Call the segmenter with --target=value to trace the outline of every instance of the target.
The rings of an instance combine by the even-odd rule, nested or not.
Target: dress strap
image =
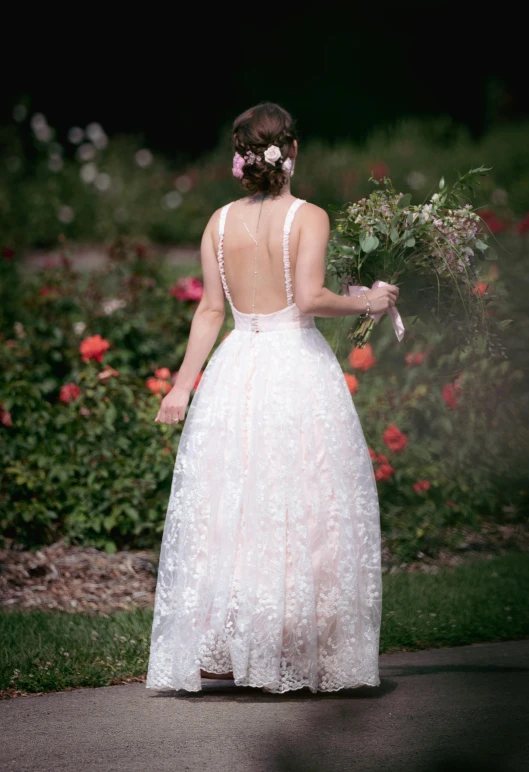
[[[293,202],[288,210],[284,225],[283,234],[283,258],[287,301],[287,305],[293,305],[294,302],[293,297],[292,284],[290,270],[289,240],[292,223],[295,215],[300,206],[307,201],[297,198]]]
[[[223,250],[224,234],[226,219],[229,208],[232,206],[233,202],[231,202],[224,206],[221,210],[219,222],[219,229],[218,233],[219,237],[217,256],[219,266],[219,270],[222,284],[225,295],[232,307],[232,302],[224,271],[224,254]]]

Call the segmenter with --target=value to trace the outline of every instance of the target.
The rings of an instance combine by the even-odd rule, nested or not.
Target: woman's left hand
[[[184,420],[187,405],[189,401],[190,391],[181,387],[175,385],[172,389],[163,399],[155,421],[174,425]]]

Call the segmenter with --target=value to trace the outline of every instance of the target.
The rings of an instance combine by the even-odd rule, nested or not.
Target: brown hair
[[[233,142],[235,151],[244,157],[249,151],[261,158],[252,164],[244,163],[241,183],[245,189],[251,193],[262,192],[276,197],[288,180],[290,174],[283,169],[281,162],[291,156],[296,135],[292,116],[276,103],[264,102],[245,111],[235,119],[233,126]],[[281,151],[281,157],[273,166],[264,159],[264,151],[271,145],[277,145]]]

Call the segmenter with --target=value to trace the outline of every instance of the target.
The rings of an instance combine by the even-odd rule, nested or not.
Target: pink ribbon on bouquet
[[[396,307],[397,306],[392,306],[388,312],[370,313],[369,315],[378,323],[381,317],[386,313],[390,315],[395,333],[400,343],[404,335],[405,329],[400,315]],[[376,280],[373,284],[371,288],[365,286],[355,285],[348,285],[348,294],[351,296],[360,296],[362,292],[368,291],[375,288],[383,286],[390,286],[388,283],[381,280]]]

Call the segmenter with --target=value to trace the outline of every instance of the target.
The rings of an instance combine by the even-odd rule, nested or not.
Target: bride
[[[184,420],[192,387],[220,332],[228,300],[235,325],[212,354],[187,412],[176,459],[161,548],[146,688],[200,691],[203,677],[232,677],[237,685],[260,687],[275,694],[306,687],[315,692],[379,684],[378,658],[382,600],[380,522],[377,491],[372,464],[357,412],[336,357],[315,324],[314,318],[386,312],[396,303],[399,291],[394,284],[371,290],[359,297],[341,296],[324,287],[326,246],[329,238],[329,220],[325,210],[291,195],[290,181],[297,161],[298,147],[292,117],[276,104],[262,103],[235,119],[233,172],[248,195],[215,211],[205,229],[201,246],[204,292],[193,318],[186,352],[173,389],[163,400],[155,421],[175,424]]]

